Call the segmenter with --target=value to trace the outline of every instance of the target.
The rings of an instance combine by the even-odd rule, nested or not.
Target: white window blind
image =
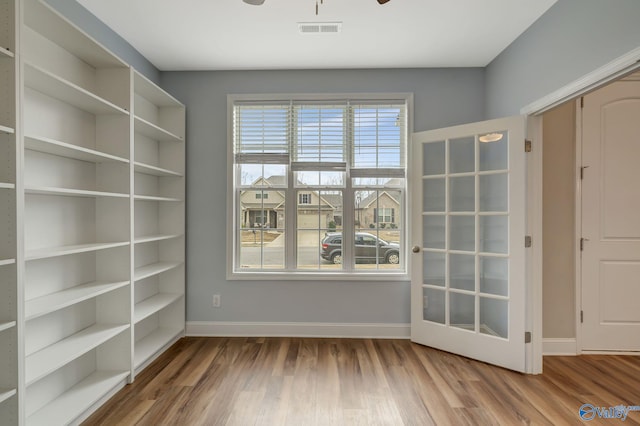
[[[278,104],[250,104],[237,104],[234,108],[234,150],[236,164],[288,164],[290,160],[290,103]]]

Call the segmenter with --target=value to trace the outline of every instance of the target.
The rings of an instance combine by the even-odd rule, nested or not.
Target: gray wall
[[[640,46],[640,0],[559,0],[556,4],[493,61],[486,69],[487,119],[518,114],[521,108],[566,85]]]
[[[308,281],[264,282],[230,281],[225,280],[226,256],[227,132],[227,93],[288,93],[387,92],[414,92],[414,130],[419,131],[480,120],[484,118],[484,71],[480,69],[431,69],[427,70],[365,70],[204,72],[167,72],[162,74],[162,85],[187,105],[187,179],[188,267],[187,312],[189,321],[312,322],[350,323],[408,323],[410,319],[410,286],[408,282],[364,282]],[[213,293],[221,293],[222,307],[216,310],[210,306]]]
[[[81,5],[74,0],[46,0],[50,5],[67,18],[118,56],[127,63],[156,83],[160,82],[160,73],[158,69],[126,41]]]

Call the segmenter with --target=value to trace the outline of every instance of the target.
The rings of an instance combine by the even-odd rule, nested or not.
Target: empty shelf
[[[68,158],[96,163],[111,162],[117,162],[128,163],[130,160],[91,149],[63,142],[43,137],[31,136],[25,136],[25,148],[31,150],[51,154]]]
[[[136,237],[134,243],[137,244],[152,242],[165,240],[177,238],[183,235],[181,234],[154,234],[156,235],[151,235]]]
[[[92,282],[73,287],[62,291],[25,301],[25,319],[30,320],[84,301],[118,289],[124,287],[129,284],[129,280],[120,282]]]
[[[106,395],[120,385],[124,383],[129,374],[129,371],[97,371],[75,385],[51,402],[27,418],[28,425],[58,425],[69,424]]]
[[[135,368],[137,368],[174,339],[184,333],[184,328],[159,328],[135,343],[135,351],[134,360]]]
[[[13,396],[17,393],[16,389],[10,389],[0,388],[0,403],[4,402],[5,401]]]
[[[134,74],[134,90],[136,94],[138,94],[155,105],[162,107],[172,107],[183,108],[182,104],[172,96],[170,95],[136,71]]]
[[[112,325],[96,324],[66,338],[26,357],[25,374],[25,382],[27,386],[49,374],[77,358],[81,356],[128,329],[130,325]]]
[[[0,182],[0,189],[15,189],[15,184],[9,183]]]
[[[178,202],[182,201],[182,199],[170,197],[151,196],[143,195],[134,195],[134,199],[140,201],[157,201],[174,202]]]
[[[150,122],[139,117],[135,117],[135,121],[134,125],[135,131],[148,137],[152,139],[160,141],[177,142],[181,142],[184,140],[176,135]]]
[[[134,280],[138,281],[152,276],[157,275],[175,268],[182,264],[182,262],[158,262],[153,264],[149,264],[135,269]]]
[[[156,176],[160,176],[162,177],[166,176],[173,177],[182,177],[183,174],[170,170],[154,166],[139,162],[134,162],[134,167],[135,171],[141,173]]]
[[[114,242],[110,243],[96,243],[72,245],[38,249],[26,251],[26,259],[27,261],[54,257],[89,252],[125,246],[130,244],[127,242]]]
[[[182,294],[166,293],[159,293],[136,304],[134,308],[134,323],[137,323],[150,316],[158,312],[168,306],[182,297]]]
[[[15,130],[13,128],[1,125],[0,126],[0,133],[13,134],[15,133]]]
[[[10,265],[15,263],[15,259],[0,259],[0,266]]]
[[[7,48],[3,46],[0,46],[0,57],[6,57],[13,58],[15,57],[14,53]]]
[[[25,189],[26,194],[47,195],[55,195],[81,197],[104,197],[125,198],[129,197],[129,194],[109,192],[77,189],[53,187],[26,186]]]
[[[14,321],[10,321],[8,322],[0,322],[0,332],[10,329],[16,326],[16,322]]]
[[[82,110],[95,114],[128,114],[127,111],[79,86],[78,86],[34,65],[25,64],[24,72],[25,80],[25,85],[44,94],[57,99],[74,106]]]

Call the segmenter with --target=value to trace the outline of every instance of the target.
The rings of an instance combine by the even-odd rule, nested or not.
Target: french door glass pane
[[[429,215],[427,216],[423,216],[423,243],[425,248],[441,249],[445,249],[446,215]]]
[[[472,295],[450,292],[449,299],[450,297],[450,325],[454,327],[461,328],[472,331],[475,330],[475,297]]]
[[[508,338],[508,301],[504,300],[482,297],[480,297],[480,332],[485,334],[497,336],[504,338]]]
[[[475,178],[472,176],[465,176],[463,177],[453,177],[449,179],[450,185],[450,210],[453,212],[475,212]]]
[[[444,178],[423,179],[423,212],[445,212],[446,206],[446,182]]]
[[[435,323],[445,324],[445,303],[446,291],[435,289],[425,287],[423,290],[423,319],[428,321],[437,322]]]
[[[466,251],[475,251],[475,216],[450,216],[450,232],[449,247],[451,250]]]
[[[479,251],[486,253],[499,253],[506,254],[508,250],[508,216],[504,215],[498,216],[480,216],[479,221],[479,240],[480,244]]]
[[[449,169],[449,174],[475,172],[475,137],[473,136],[450,140]]]
[[[482,136],[490,136],[488,135],[484,135],[480,136],[479,151],[479,171],[506,170],[508,167],[508,134],[505,130],[500,132],[493,132],[489,135],[499,135],[489,138],[494,139],[500,136],[501,138],[495,141],[483,143],[482,140]]]
[[[475,291],[475,255],[457,254],[451,253],[449,259],[449,280],[451,288],[471,291]]]
[[[423,176],[437,175],[441,175],[445,174],[445,141],[424,144],[423,157]]]
[[[508,258],[492,257],[485,257],[481,256],[479,267],[480,292],[488,294],[503,296],[508,296]]]
[[[507,212],[508,208],[508,176],[505,172],[500,174],[480,175],[479,188],[479,196],[480,212]]]
[[[446,276],[446,253],[425,251],[423,254],[423,283],[435,286],[445,286]]]

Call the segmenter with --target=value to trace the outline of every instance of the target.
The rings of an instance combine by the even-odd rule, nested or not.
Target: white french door
[[[525,229],[526,171],[524,148],[525,118],[519,116],[417,133],[413,135],[411,183],[412,193],[412,280],[411,335],[414,342],[519,371],[525,371]]]

